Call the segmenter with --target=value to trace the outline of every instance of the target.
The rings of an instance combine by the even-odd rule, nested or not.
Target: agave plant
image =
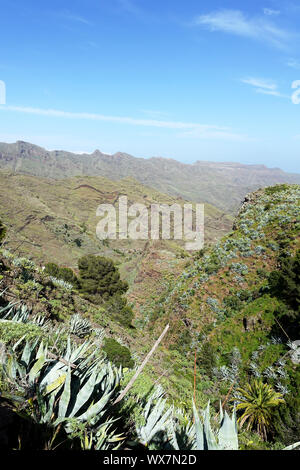
[[[34,318],[33,316],[29,322],[35,324],[40,327],[43,328],[47,327],[51,325],[51,321],[48,319],[43,315],[35,315]]]
[[[86,426],[76,421],[72,422],[72,426],[71,437],[74,438],[78,437],[80,441],[80,445],[82,450],[115,450],[119,449],[125,437],[121,434],[116,434],[112,427],[116,420],[117,419],[109,419],[97,427],[92,429],[93,430],[88,430]]]
[[[8,310],[6,314],[2,316],[2,320],[9,320],[14,322],[23,323],[27,323],[31,310],[25,305],[21,305],[17,307],[16,308],[16,304],[9,304],[1,310],[3,311]]]
[[[49,276],[51,281],[54,286],[63,288],[64,289],[70,291],[73,289],[73,285],[72,284],[61,279],[59,279],[53,276]]]
[[[138,440],[144,445],[148,446],[157,434],[162,433],[165,431],[167,423],[172,413],[172,408],[170,408],[165,411],[166,405],[166,401],[163,397],[163,393],[161,389],[158,389],[151,395],[145,407],[143,412],[143,416],[145,423],[139,426],[136,426],[136,432]]]
[[[11,351],[7,351],[3,364],[3,369],[8,380],[23,392],[24,399],[31,405],[33,418],[38,422],[57,426],[62,423],[67,433],[71,431],[71,421],[75,419],[80,422],[87,423],[91,426],[96,426],[106,414],[111,404],[120,380],[121,372],[106,362],[94,359],[94,354],[89,351],[90,344],[86,342],[77,347],[73,347],[69,338],[67,348],[62,358],[58,359],[48,359],[47,348],[42,341],[37,349],[37,340],[33,343],[26,342],[20,358],[17,358],[16,351],[20,343],[18,342]]]
[[[173,423],[171,424],[170,431],[170,443],[175,450],[182,450],[182,445],[184,445],[184,450],[238,450],[238,437],[235,412],[235,409],[231,418],[225,410],[225,414],[220,404],[220,409],[219,428],[215,433],[212,429],[210,418],[210,405],[209,402],[205,410],[201,411],[200,416],[199,415],[194,402],[193,404],[194,423],[186,426],[183,428],[179,426],[175,427]]]
[[[71,316],[70,323],[70,333],[74,334],[81,338],[82,338],[88,335],[92,332],[92,326],[89,321],[84,319],[78,314],[75,314]]]

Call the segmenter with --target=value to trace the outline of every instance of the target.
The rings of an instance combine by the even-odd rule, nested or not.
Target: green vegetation
[[[93,297],[107,300],[110,297],[116,295],[125,293],[128,288],[128,284],[120,279],[120,275],[112,260],[100,256],[86,255],[78,260],[78,264],[80,279],[80,289],[83,293]]]
[[[0,243],[2,242],[5,237],[6,233],[6,228],[0,219]]]
[[[64,281],[71,284],[75,287],[78,287],[79,283],[77,277],[73,271],[72,269],[65,267],[59,267],[57,264],[53,263],[47,263],[45,266],[45,273],[46,273],[53,277]]]
[[[294,311],[299,315],[298,321],[300,321],[300,250],[298,250],[294,257],[285,253],[281,255],[278,261],[280,265],[280,270],[274,271],[271,272],[269,278],[269,284],[272,294],[281,299]]]
[[[22,423],[21,446],[31,448],[26,435],[30,432],[37,448],[107,449],[143,447],[150,449],[281,449],[299,440],[300,418],[299,389],[300,385],[299,310],[299,186],[284,186],[260,190],[248,196],[237,217],[232,231],[212,246],[185,258],[164,256],[168,246],[164,244],[160,254],[151,248],[131,259],[129,250],[102,247],[123,259],[119,265],[113,257],[86,255],[79,259],[78,284],[73,286],[69,276],[75,276],[73,269],[64,270],[52,262],[43,270],[31,260],[14,255],[6,249],[0,249],[1,288],[0,305],[0,354],[2,364],[0,378],[1,392],[14,413],[26,413],[27,424]],[[120,403],[113,404],[119,393],[125,387],[168,322],[171,328],[138,379]],[[125,268],[140,256],[136,273]],[[10,448],[19,446],[16,434]],[[71,223],[66,223],[62,230],[69,232]],[[123,279],[130,279],[129,287]]]
[[[246,389],[238,388],[237,392],[239,395],[239,402],[237,406],[237,410],[242,410],[243,412],[239,419],[242,427],[245,422],[248,422],[247,430],[256,428],[258,433],[263,439],[267,440],[267,433],[271,425],[273,409],[281,403],[285,403],[281,394],[277,392],[269,385],[265,384],[260,380],[255,380],[250,384],[248,384]]]
[[[134,367],[134,362],[131,358],[130,352],[128,348],[120,344],[112,338],[106,338],[104,342],[103,349],[107,356],[108,360],[114,363],[115,365],[130,368]]]

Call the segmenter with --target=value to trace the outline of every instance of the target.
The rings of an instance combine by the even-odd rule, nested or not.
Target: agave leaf
[[[103,415],[104,411],[105,408],[113,392],[113,391],[105,395],[98,401],[90,406],[86,412],[76,418],[80,420],[81,421],[88,421],[96,415],[97,415],[97,419],[101,417]]]
[[[284,448],[283,450],[292,450],[299,446],[300,446],[300,441],[298,442],[297,442]]]
[[[64,388],[61,396],[59,400],[58,417],[59,418],[63,418],[67,417],[67,413],[68,407],[70,401],[71,393],[71,370],[69,365],[64,385]]]
[[[20,344],[21,344],[24,339],[25,339],[26,335],[26,334],[24,335],[16,342],[12,348],[13,352],[15,352]]]
[[[224,416],[223,410],[221,402],[221,401],[220,399],[219,406],[219,423],[221,424],[223,420]]]
[[[203,430],[203,426],[201,422],[195,405],[194,400],[193,401],[193,410],[195,422],[194,427],[195,427],[196,441],[196,450],[204,450],[204,443]]]
[[[169,408],[156,423],[155,425],[148,436],[148,442],[160,431],[164,429],[164,426],[166,422],[172,413],[172,408]]]
[[[218,447],[215,436],[211,428],[210,419],[210,404],[209,401],[206,409],[203,414],[204,422],[204,450],[218,450]]]
[[[48,385],[46,386],[45,390],[45,394],[48,394],[52,392],[62,385],[63,385],[66,379],[67,374],[66,373],[58,376],[58,378]]]
[[[45,358],[42,354],[34,364],[29,373],[29,382],[34,382],[38,377],[41,370],[45,363]]]
[[[16,375],[17,369],[16,364],[17,366],[17,362],[14,356],[10,355],[11,356],[8,356],[4,369],[6,372],[6,373],[10,379],[16,379]]]
[[[85,384],[79,391],[76,397],[75,405],[74,406],[70,414],[69,413],[69,417],[74,417],[75,415],[86,402],[88,401],[92,394],[95,388],[97,376],[97,372],[96,367],[94,371],[89,378]]]
[[[48,407],[47,411],[41,418],[41,422],[44,423],[50,423],[54,414],[55,395],[56,394],[52,393],[48,401]]]
[[[31,355],[33,350],[32,344],[27,341],[26,342],[25,347],[24,347],[21,358],[21,362],[22,362],[28,367],[30,360]]]
[[[174,450],[180,450],[177,439],[174,423],[173,419],[171,419],[168,426],[167,430],[170,443],[172,446]]]
[[[40,383],[40,387],[43,388],[47,387],[48,385],[52,383],[60,377],[61,375],[66,373],[67,367],[66,365],[59,361],[55,362],[54,361],[46,371],[44,376]]]
[[[220,428],[218,433],[219,447],[224,450],[238,450],[238,436],[236,432],[236,427],[234,419],[230,418],[226,411]]]

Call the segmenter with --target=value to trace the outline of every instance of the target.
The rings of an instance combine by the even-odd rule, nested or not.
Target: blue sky
[[[300,78],[300,2],[271,0],[232,1],[164,0],[79,0],[66,1],[0,0],[0,79],[6,84],[6,104],[0,105],[0,141],[26,140],[51,149],[63,149],[79,152],[91,152],[97,148],[106,153],[122,151],[141,157],[162,156],[190,163],[197,160],[230,161],[279,167],[289,171],[300,172],[300,106],[292,102],[292,83]]]

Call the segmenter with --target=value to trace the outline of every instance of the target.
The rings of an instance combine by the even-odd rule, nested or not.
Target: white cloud
[[[194,24],[206,27],[213,32],[218,31],[267,42],[279,48],[284,48],[289,40],[291,39],[291,34],[287,31],[279,28],[272,22],[264,17],[247,17],[244,13],[239,10],[233,10],[225,9],[221,10],[215,11],[205,15],[201,15],[195,18]]]
[[[256,78],[250,77],[248,78],[241,79],[241,82],[249,85],[255,88],[255,91],[258,93],[268,95],[279,97],[289,98],[290,97],[279,92],[278,87],[278,85],[273,81],[260,78]]]
[[[258,88],[262,88],[268,90],[276,90],[277,86],[278,85],[273,82],[272,81],[259,78],[244,78],[246,79],[241,79],[242,82],[253,86]]]
[[[222,126],[201,124],[176,121],[169,121],[150,119],[140,119],[128,117],[112,116],[92,113],[78,112],[72,112],[57,110],[7,105],[5,106],[0,106],[0,111],[9,111],[40,116],[49,117],[75,119],[91,120],[95,121],[110,122],[129,125],[149,127],[191,131],[194,130],[197,134],[199,138],[218,139],[227,139],[235,140],[238,138],[239,134],[234,133],[230,128]],[[244,138],[241,134],[240,138]]]
[[[293,58],[289,58],[286,64],[286,65],[292,68],[296,69],[300,69],[300,62]]]
[[[270,16],[277,16],[281,14],[280,10],[276,10],[268,8],[264,8],[263,11],[265,15]]]

